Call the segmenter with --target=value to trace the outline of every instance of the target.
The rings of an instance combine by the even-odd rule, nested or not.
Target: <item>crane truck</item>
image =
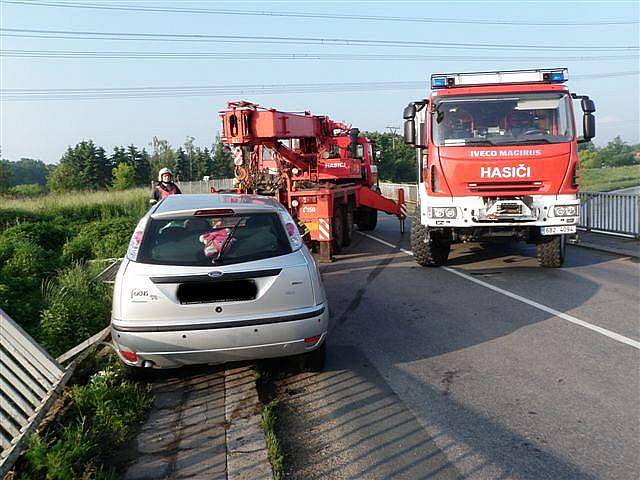
[[[222,129],[221,139],[232,151],[234,171],[239,193],[250,193],[275,196],[301,225],[306,240],[319,251],[321,260],[327,261],[352,241],[354,224],[363,232],[376,228],[378,211],[397,216],[403,232],[406,209],[402,190],[396,201],[383,197],[378,186],[377,154],[373,142],[359,134],[359,130],[343,123],[334,121],[326,116],[313,115],[309,112],[285,112],[243,101],[227,103],[227,108],[221,111]]]
[[[577,144],[595,137],[595,104],[588,96],[572,94],[564,84],[568,78],[567,68],[545,69],[492,72],[436,74],[431,76],[431,91],[428,98],[410,103],[404,110],[404,141],[416,149],[418,176],[418,203],[411,234],[411,245],[416,261],[423,266],[438,266],[446,263],[452,243],[500,238],[522,240],[536,245],[538,262],[544,267],[561,267],[564,261],[567,236],[576,232],[580,206],[577,196],[580,178],[580,167]],[[577,138],[572,100],[580,100],[583,113],[583,133]]]

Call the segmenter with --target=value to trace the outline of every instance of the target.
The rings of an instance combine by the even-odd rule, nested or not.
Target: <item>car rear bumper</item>
[[[280,316],[261,319],[222,321],[207,323],[168,325],[135,325],[131,322],[112,321],[112,338],[123,362],[133,366],[149,365],[155,368],[171,368],[195,364],[218,364],[235,361],[286,356],[300,354],[315,349],[325,340],[329,319],[328,306],[324,304],[312,309],[290,312]],[[136,352],[137,360],[132,362],[122,357],[121,351]],[[313,341],[304,341],[317,336]]]

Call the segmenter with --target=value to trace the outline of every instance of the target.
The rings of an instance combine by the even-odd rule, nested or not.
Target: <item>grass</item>
[[[68,394],[70,407],[42,433],[32,435],[29,439],[26,453],[17,467],[15,479],[26,479],[69,480],[73,479],[114,480],[120,478],[123,465],[113,464],[113,453],[124,447],[135,434],[140,423],[146,416],[151,404],[151,398],[148,388],[127,380],[118,362],[112,356],[101,360],[100,370],[92,375],[84,385],[74,385]],[[95,359],[90,362],[95,365]]]
[[[280,480],[284,479],[284,473],[285,459],[282,447],[278,439],[277,432],[278,417],[277,413],[278,409],[278,400],[273,400],[262,408],[262,425],[265,433],[265,437],[269,460],[272,466],[274,476],[274,480]]]
[[[87,207],[98,207],[104,205],[127,205],[140,203],[140,199],[146,199],[149,195],[149,190],[145,188],[137,188],[123,191],[70,192],[61,194],[52,194],[35,198],[21,199],[3,198],[0,204],[0,210],[17,210],[34,213],[44,213],[54,211],[61,211],[77,209],[83,209]]]
[[[583,169],[581,177],[581,191],[590,192],[596,192],[600,191],[604,192],[622,188],[640,185],[640,165],[589,169]]]

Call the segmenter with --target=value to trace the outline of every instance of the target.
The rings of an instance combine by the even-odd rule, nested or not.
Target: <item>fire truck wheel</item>
[[[353,204],[349,203],[346,207],[345,211],[344,224],[344,229],[343,246],[349,246],[352,242],[353,238],[354,218],[354,211]]]
[[[332,223],[333,251],[334,254],[340,253],[341,248],[344,242],[344,234],[345,230],[344,217],[345,217],[343,207],[335,207],[334,210],[334,214]]]
[[[537,258],[540,266],[547,268],[557,268],[561,267],[564,261],[566,246],[566,239],[564,235],[543,236],[536,241],[536,248]]]
[[[359,231],[371,231],[375,229],[377,224],[377,219],[378,211],[374,209],[367,207],[359,207],[357,224]]]
[[[450,251],[450,243],[441,239],[436,235],[428,235],[428,228],[414,220],[412,225],[411,234],[411,246],[416,262],[422,266],[440,266],[445,264],[448,258]]]

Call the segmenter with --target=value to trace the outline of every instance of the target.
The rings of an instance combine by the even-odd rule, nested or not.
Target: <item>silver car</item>
[[[138,223],[115,281],[111,324],[112,338],[123,363],[130,373],[138,373],[147,368],[169,368],[192,364],[217,364],[233,361],[299,355],[309,369],[320,370],[324,362],[329,311],[325,293],[316,264],[303,242],[295,222],[286,210],[273,198],[252,195],[209,194],[169,196],[151,209]]]

